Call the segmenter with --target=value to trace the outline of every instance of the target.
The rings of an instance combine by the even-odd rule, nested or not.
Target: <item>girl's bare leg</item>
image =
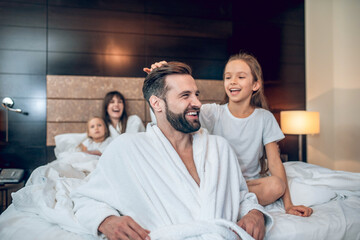
[[[282,197],[285,191],[286,187],[285,183],[278,177],[274,176],[271,176],[262,178],[258,179],[246,181],[249,189],[249,192],[251,192],[255,193],[258,199],[258,200],[261,205],[265,206],[274,202],[281,197]]]

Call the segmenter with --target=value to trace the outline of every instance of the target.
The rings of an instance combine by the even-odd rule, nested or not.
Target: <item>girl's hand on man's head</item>
[[[143,68],[143,71],[147,73],[148,74],[155,69],[164,65],[168,63],[165,61],[159,61],[161,62],[157,62],[151,65],[151,68]]]

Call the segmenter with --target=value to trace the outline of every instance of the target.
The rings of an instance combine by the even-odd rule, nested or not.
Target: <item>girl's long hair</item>
[[[110,116],[109,115],[107,111],[108,106],[110,102],[113,98],[115,96],[123,102],[123,112],[121,116],[119,121],[121,122],[121,133],[124,133],[126,129],[128,117],[126,110],[126,104],[124,96],[119,92],[117,91],[110,91],[112,92],[108,92],[104,98],[103,105],[103,110],[102,115],[107,125],[111,124]]]
[[[226,69],[227,64],[232,61],[237,60],[241,60],[245,62],[249,66],[254,82],[259,82],[260,86],[257,91],[253,91],[252,96],[250,101],[250,105],[256,108],[261,108],[269,110],[266,98],[264,94],[264,86],[263,75],[261,67],[259,63],[255,57],[250,54],[243,52],[239,53],[231,56],[228,61],[225,67]],[[267,165],[266,158],[266,152],[264,146],[263,152],[263,156],[259,160],[261,168],[260,175],[266,175],[267,171],[269,170]],[[229,103],[229,98],[226,93],[222,104]],[[225,68],[224,71],[225,74]]]

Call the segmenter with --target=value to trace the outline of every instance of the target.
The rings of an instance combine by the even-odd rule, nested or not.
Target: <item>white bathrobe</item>
[[[151,231],[151,239],[190,239],[236,239],[234,232],[230,228],[240,235],[244,240],[252,238],[234,223],[253,209],[257,209],[265,213],[268,229],[272,224],[272,219],[257,202],[256,196],[248,191],[246,183],[242,175],[236,156],[230,146],[224,138],[217,136],[209,135],[202,129],[193,135],[193,157],[200,180],[200,186],[194,181],[177,153],[167,139],[156,125],[149,125],[146,133],[122,134],[110,144],[99,160],[98,166],[90,176],[89,181],[78,189],[72,195],[76,217],[92,234],[97,235],[98,226],[108,215],[129,215],[144,228]]]

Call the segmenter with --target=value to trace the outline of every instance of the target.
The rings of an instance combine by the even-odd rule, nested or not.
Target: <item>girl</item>
[[[259,203],[265,206],[273,202],[282,197],[286,212],[290,214],[306,217],[312,215],[312,209],[304,206],[293,206],[291,199],[284,167],[280,158],[277,142],[284,138],[284,136],[271,112],[267,110],[268,108],[264,94],[262,69],[255,57],[245,53],[241,53],[230,57],[224,69],[225,104],[221,105],[215,104],[204,104],[201,109],[200,120],[202,127],[206,127],[211,134],[220,135],[227,139],[232,146],[236,153],[250,192],[254,192],[257,196]],[[267,176],[268,170],[271,176]],[[265,157],[268,159],[266,164]]]
[[[109,128],[110,136],[113,138],[125,132],[141,132],[145,131],[145,129],[141,119],[136,115],[132,115],[128,117],[126,110],[125,99],[121,93],[117,91],[113,91],[108,93],[107,93],[104,99],[103,106],[103,117],[105,121]]]
[[[90,118],[87,124],[87,136],[88,136],[80,145],[81,151],[90,154],[101,156],[107,146],[111,141],[111,139],[109,136],[109,132],[103,119],[99,117],[94,117]]]

